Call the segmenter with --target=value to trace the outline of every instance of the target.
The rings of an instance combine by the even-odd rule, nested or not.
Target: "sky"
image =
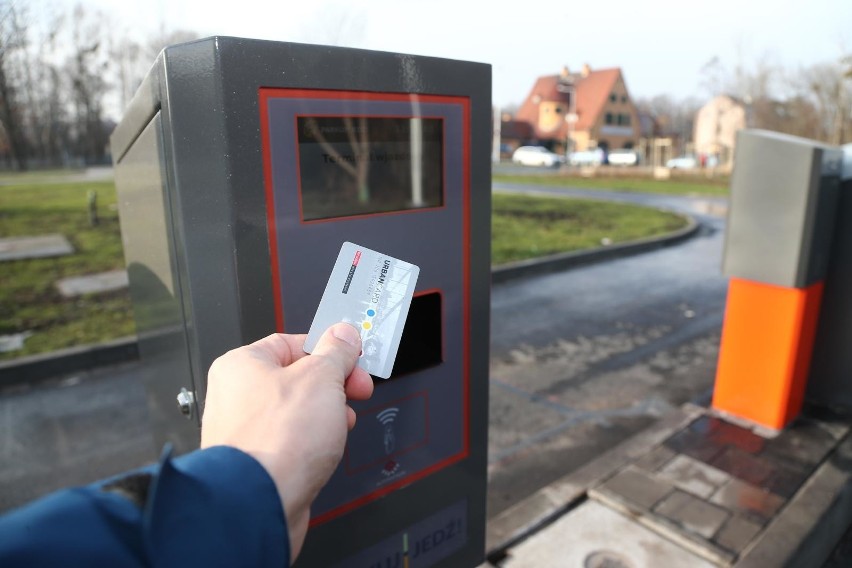
[[[708,98],[704,66],[716,56],[724,68],[752,67],[760,60],[792,70],[816,63],[836,60],[844,53],[852,53],[852,0],[718,0],[703,2],[660,0],[627,0],[540,2],[461,0],[265,0],[213,1],[205,0],[82,0],[82,5],[97,8],[110,16],[119,32],[142,37],[161,29],[187,29],[204,36],[221,35],[344,46],[484,62],[493,66],[493,101],[501,107],[522,102],[538,76],[557,74],[564,66],[577,71],[586,63],[593,68],[621,67],[632,98],[669,94],[677,99],[689,97]]]

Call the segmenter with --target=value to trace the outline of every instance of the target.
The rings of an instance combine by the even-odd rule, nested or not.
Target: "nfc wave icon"
[[[395,407],[390,407],[376,414],[377,420],[384,426],[383,442],[385,453],[389,455],[394,452],[396,439],[395,433],[393,425],[399,412],[399,408]]]

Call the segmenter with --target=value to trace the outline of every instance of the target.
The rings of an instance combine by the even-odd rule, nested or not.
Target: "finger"
[[[306,355],[302,349],[305,341],[306,335],[295,335],[275,333],[255,342],[250,345],[255,352],[259,352],[273,360],[281,366],[286,366],[291,364]]]
[[[347,405],[347,422],[348,430],[352,430],[355,425],[357,420],[357,416],[355,412],[351,407]]]
[[[345,392],[348,399],[357,400],[366,400],[370,398],[373,392],[374,384],[371,376],[363,368],[356,367],[346,380],[345,385]]]
[[[339,371],[339,379],[342,383],[354,370],[361,351],[361,340],[359,332],[352,325],[345,323],[338,323],[326,330],[320,338],[311,355],[315,363],[321,361]]]

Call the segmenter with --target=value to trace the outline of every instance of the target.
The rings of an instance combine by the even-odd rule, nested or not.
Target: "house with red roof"
[[[569,151],[580,151],[599,147],[607,151],[620,148],[633,148],[641,137],[639,115],[630,97],[620,67],[595,70],[584,64],[580,72],[572,73],[565,67],[560,74],[539,77],[515,116],[515,120],[529,123],[538,143],[556,152],[565,152],[567,144]]]

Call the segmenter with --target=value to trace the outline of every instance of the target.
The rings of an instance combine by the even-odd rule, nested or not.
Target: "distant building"
[[[746,127],[747,114],[745,104],[737,98],[727,95],[720,95],[713,98],[698,111],[695,119],[693,139],[695,151],[702,165],[710,163],[723,167],[729,167],[732,163],[737,131]]]
[[[532,144],[536,143],[536,136],[534,131],[532,125],[527,122],[513,119],[511,115],[505,114],[501,116],[501,130],[500,135],[501,141],[500,150],[501,158],[507,158],[520,146]]]
[[[585,64],[579,73],[572,73],[565,67],[559,75],[540,76],[515,116],[516,120],[529,123],[538,142],[557,152],[564,152],[567,144],[571,146],[570,150],[633,148],[640,138],[640,123],[637,110],[630,97],[620,68],[593,70]]]

